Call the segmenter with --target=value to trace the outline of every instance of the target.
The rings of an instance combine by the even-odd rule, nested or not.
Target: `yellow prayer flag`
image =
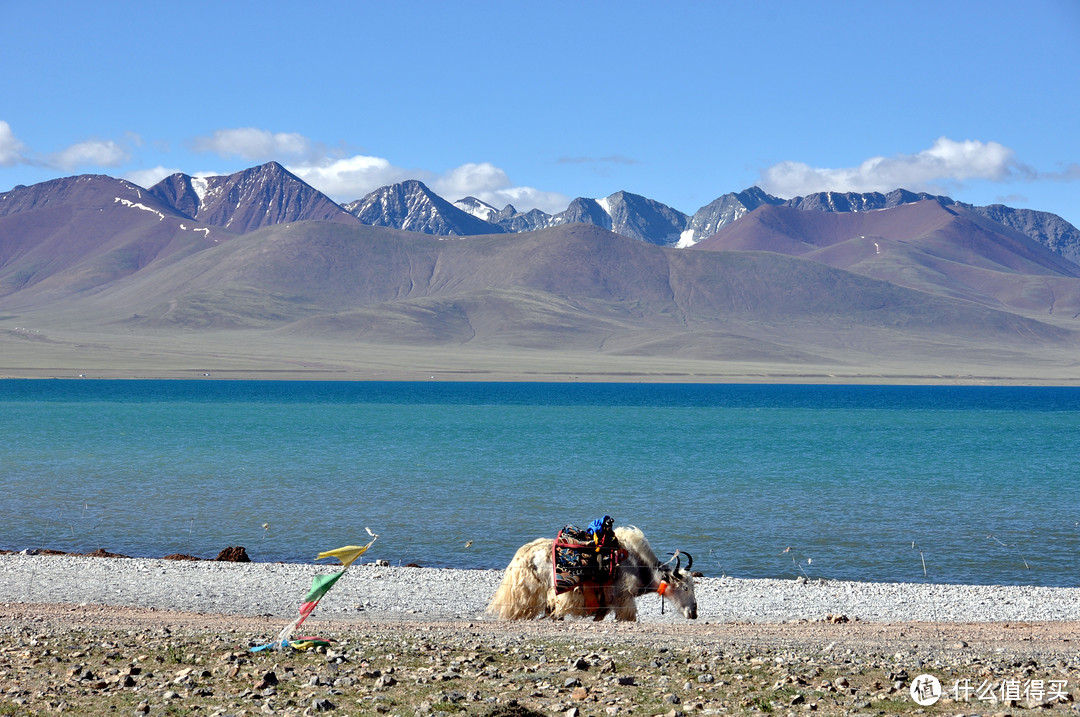
[[[366,551],[370,546],[370,542],[367,546],[346,546],[333,550],[319,553],[316,560],[330,557],[337,558],[346,568],[350,565]]]

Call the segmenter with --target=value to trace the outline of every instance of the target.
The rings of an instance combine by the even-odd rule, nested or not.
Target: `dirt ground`
[[[0,714],[294,714],[481,715],[485,717],[532,717],[539,715],[822,714],[832,715],[869,714],[1075,714],[1080,689],[1080,623],[869,623],[835,618],[836,622],[631,624],[533,621],[523,623],[379,620],[333,621],[312,619],[303,627],[330,642],[311,651],[250,651],[250,647],[272,641],[284,625],[281,620],[100,606],[1,604],[0,609]],[[924,674],[938,678],[941,695],[936,704],[921,706],[915,702],[910,686]]]
[[[554,622],[545,620],[522,622],[480,621],[476,622],[379,620],[367,617],[354,621],[315,620],[325,632],[376,629],[382,631],[482,631],[493,635],[557,637],[561,636],[684,644],[730,642],[769,646],[789,646],[812,649],[835,642],[847,649],[888,651],[918,646],[925,649],[949,650],[964,642],[968,651],[1013,652],[1021,655],[1058,656],[1080,659],[1080,622],[944,623],[884,623],[840,620],[836,622],[738,623],[690,622],[663,625],[581,621]],[[194,629],[207,631],[242,630],[269,634],[282,626],[280,619],[95,605],[37,605],[0,603],[0,624],[9,627],[47,626],[51,629],[118,630]]]

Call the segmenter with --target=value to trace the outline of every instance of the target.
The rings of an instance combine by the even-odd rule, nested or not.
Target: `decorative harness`
[[[621,547],[612,529],[613,521],[608,515],[602,519],[594,520],[586,530],[581,530],[572,525],[567,525],[558,533],[552,548],[553,584],[556,596],[580,588],[588,608],[603,608],[606,604],[604,588],[612,582],[622,561],[628,554]]]
[[[621,563],[628,555],[627,551],[621,548],[612,528],[613,523],[609,515],[604,518],[592,521],[588,529],[582,530],[568,524],[561,529],[553,542],[552,555],[553,584],[556,596],[578,589],[582,591],[587,608],[594,609],[606,607],[605,588],[612,582]],[[664,594],[673,588],[673,576],[678,575],[670,567],[659,562],[650,568],[642,566],[638,570],[649,570],[652,574],[637,590],[635,597],[655,592],[661,599],[661,613],[664,613]],[[656,573],[660,574],[659,582],[654,588],[653,583]]]
[[[661,578],[659,584],[653,589],[651,582],[647,585],[643,585],[638,591],[636,596],[639,597],[649,593],[654,592],[660,596],[661,614],[664,614],[665,608],[665,602],[663,598],[665,594],[672,586],[666,579]],[[663,564],[658,562],[652,569],[658,571],[663,575],[665,572]]]

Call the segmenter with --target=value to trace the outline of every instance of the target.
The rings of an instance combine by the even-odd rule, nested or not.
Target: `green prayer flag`
[[[344,573],[343,569],[341,572],[330,574],[324,574],[316,575],[313,579],[311,588],[303,602],[312,602],[321,599]]]

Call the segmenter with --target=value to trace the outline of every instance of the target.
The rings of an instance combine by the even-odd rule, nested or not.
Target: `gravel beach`
[[[249,647],[270,641],[293,617],[315,574],[337,571],[334,565],[245,563],[13,554],[0,555],[0,714],[316,714],[469,714],[499,717],[547,715],[828,714],[1075,714],[1080,688],[1080,589],[698,578],[699,620],[688,622],[650,596],[640,600],[638,624],[584,621],[507,623],[492,619],[483,612],[501,577],[501,571],[433,569],[357,564],[331,589],[304,629],[333,640],[332,647],[309,651],[249,653]],[[924,673],[939,679],[942,695],[933,705],[919,706],[910,687]]]
[[[87,604],[166,609],[193,612],[280,617],[294,616],[315,575],[339,571],[337,564],[245,563],[11,554],[0,556],[0,602]],[[939,622],[1080,621],[1080,588],[1064,588],[744,579],[706,577],[695,580],[700,622],[776,622],[825,619],[827,615],[842,615],[851,620],[883,622],[908,621]],[[501,571],[380,566],[371,562],[354,565],[317,608],[322,617],[362,616],[371,619],[445,620],[450,619],[488,620],[485,609],[501,578]],[[639,600],[640,623],[686,622],[671,609],[661,613],[659,597],[652,595]]]

